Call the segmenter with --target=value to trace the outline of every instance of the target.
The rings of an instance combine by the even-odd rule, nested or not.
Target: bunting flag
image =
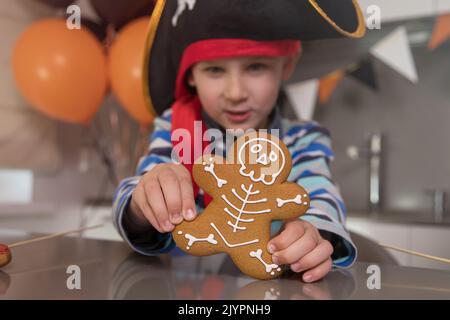
[[[286,86],[286,92],[289,99],[298,118],[304,120],[309,121],[313,119],[317,98],[317,94],[319,86],[319,80],[315,79]]]
[[[331,97],[332,93],[334,92],[338,85],[341,81],[344,78],[345,74],[344,70],[339,69],[334,72],[327,75],[321,78],[318,91],[319,91],[319,102],[323,104],[324,103],[328,102]]]
[[[401,26],[377,43],[371,48],[370,53],[375,57],[402,75],[413,83],[418,83],[418,76],[416,67],[411,49],[409,43],[406,28]]]
[[[446,41],[450,38],[450,14],[447,14],[437,17],[435,26],[432,35],[428,44],[428,47],[430,51],[434,50],[440,46]]]
[[[352,65],[346,70],[347,75],[348,75],[362,83],[369,88],[375,91],[378,90],[378,83],[376,75],[374,69],[373,62],[370,57],[368,57],[363,59],[360,63]]]

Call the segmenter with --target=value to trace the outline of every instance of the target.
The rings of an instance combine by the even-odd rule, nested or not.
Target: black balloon
[[[56,8],[65,8],[67,7],[75,1],[73,0],[35,0],[37,1]]]
[[[98,23],[86,18],[81,18],[81,22],[82,28],[86,28],[93,33],[100,42],[101,42],[106,38],[107,32],[107,24],[104,22]]]
[[[144,16],[150,16],[154,6],[154,0],[135,0],[131,1],[127,0],[91,0],[92,6],[98,15],[100,17],[109,24],[113,25],[116,30],[118,30],[123,26],[132,20],[139,17]]]

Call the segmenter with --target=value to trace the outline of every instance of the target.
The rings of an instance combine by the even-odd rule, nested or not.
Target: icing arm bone
[[[187,245],[186,249],[189,250],[192,245],[197,242],[203,242],[201,241],[207,242],[214,245],[217,244],[217,239],[216,241],[213,234],[209,234],[208,237],[204,238],[197,238],[194,236],[190,234],[186,233],[185,236],[185,238],[189,240],[187,244]],[[183,231],[178,231],[179,236],[180,235],[183,234]]]
[[[277,207],[281,207],[289,203],[294,203],[298,205],[308,205],[308,202],[304,201],[303,203],[302,198],[307,198],[307,194],[298,194],[295,198],[291,199],[284,199],[278,198],[276,199],[277,203]]]
[[[224,179],[219,178],[216,173],[215,171],[215,167],[214,158],[209,158],[209,163],[205,162],[203,162],[204,170],[205,171],[210,173],[215,179],[217,183],[217,187],[220,188],[224,185],[228,183],[228,181]]]
[[[274,202],[272,218],[283,219],[287,219],[299,216],[299,213],[303,214],[307,211],[310,205],[310,200],[308,195],[306,191],[301,187],[297,184],[292,182],[286,182],[286,183],[273,187],[272,194],[276,195]]]

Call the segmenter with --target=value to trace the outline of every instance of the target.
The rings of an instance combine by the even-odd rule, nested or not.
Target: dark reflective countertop
[[[132,252],[123,242],[88,239],[80,237],[66,237],[36,243],[12,249],[13,257],[12,263],[0,270],[0,299],[187,299],[191,300],[226,299],[283,299],[287,300],[318,299],[450,299],[450,271],[423,269],[384,265],[380,265],[381,277],[381,289],[368,289],[367,279],[371,275],[367,273],[368,263],[357,262],[353,267],[347,270],[334,270],[328,274],[326,278],[316,283],[306,284],[301,281],[299,275],[287,272],[283,278],[269,281],[259,281],[242,275],[234,266],[225,254],[207,257],[179,256],[175,254],[152,257],[141,256]],[[81,290],[71,290],[67,289],[67,280],[71,275],[66,272],[69,265],[76,265],[80,267],[81,275]],[[7,244],[19,239],[2,236],[1,241]]]

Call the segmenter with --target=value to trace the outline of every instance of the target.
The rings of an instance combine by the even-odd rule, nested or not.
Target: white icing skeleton
[[[291,215],[297,216],[305,212],[309,203],[308,196],[300,186],[294,184],[296,195],[291,189],[293,184],[284,186],[290,188],[286,194],[281,188],[289,173],[285,167],[289,166],[291,159],[286,157],[286,147],[285,151],[267,135],[268,139],[263,136],[257,136],[241,142],[234,159],[238,162],[231,162],[229,157],[226,163],[234,164],[241,177],[238,185],[223,168],[218,166],[224,158],[204,157],[197,167],[199,174],[201,165],[202,178],[206,175],[210,177],[206,185],[199,185],[209,194],[214,195],[214,209],[209,209],[209,205],[198,218],[205,225],[209,225],[211,229],[200,237],[192,235],[196,229],[183,228],[183,223],[176,228],[178,236],[184,234],[184,238],[188,241],[185,248],[191,251],[202,243],[225,248],[231,249],[248,246],[248,256],[262,266],[270,278],[282,271],[279,265],[264,261],[271,255],[263,250],[264,246],[254,247],[266,243],[258,237],[248,237],[248,230],[261,215],[272,215],[275,210],[280,216],[284,211],[290,214],[280,217],[287,218]],[[208,214],[213,215],[208,221],[201,220]],[[273,195],[285,195],[285,198],[270,197],[273,191]],[[268,194],[265,186],[274,185]],[[224,214],[219,214],[221,209]],[[281,175],[281,179],[276,179]],[[296,205],[300,209],[295,209]],[[295,211],[300,212],[295,215]],[[263,239],[268,239],[269,235]],[[249,154],[250,158],[246,159]]]

